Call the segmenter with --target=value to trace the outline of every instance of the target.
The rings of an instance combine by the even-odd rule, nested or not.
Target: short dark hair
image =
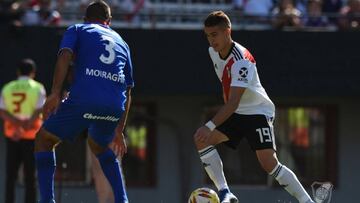
[[[101,0],[96,0],[89,4],[86,10],[85,17],[88,20],[97,20],[106,21],[111,19],[111,13],[109,5],[105,2]]]
[[[212,11],[207,17],[204,22],[204,26],[206,27],[221,26],[225,28],[231,28],[231,22],[228,16],[222,11]]]
[[[28,76],[32,73],[35,73],[36,71],[36,66],[35,62],[31,59],[29,58],[25,58],[27,59],[23,59],[19,64],[17,70],[20,75],[24,75]]]

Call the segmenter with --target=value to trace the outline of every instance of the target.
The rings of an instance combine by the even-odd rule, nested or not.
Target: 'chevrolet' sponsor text
[[[86,119],[97,120],[104,120],[109,121],[116,122],[121,118],[117,118],[113,116],[100,116],[94,115],[90,113],[86,113],[82,116]]]

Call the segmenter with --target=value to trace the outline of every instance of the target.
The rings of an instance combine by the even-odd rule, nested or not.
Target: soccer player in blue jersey
[[[35,141],[35,156],[41,200],[40,203],[54,203],[54,176],[56,165],[54,149],[62,140],[67,139],[71,140],[87,128],[89,133],[88,143],[93,153],[97,156],[102,169],[112,188],[116,203],[128,203],[125,187],[123,184],[119,162],[116,158],[117,155],[123,156],[127,149],[123,133],[131,100],[130,93],[134,84],[132,74],[132,65],[128,46],[118,34],[109,27],[111,16],[110,7],[103,1],[96,1],[87,6],[84,23],[74,25],[68,28],[64,35],[61,43],[55,70],[51,94],[47,99],[43,109],[46,120],[37,134]],[[61,101],[61,89],[67,73],[69,65],[74,61],[74,77],[67,100]],[[115,153],[107,147],[112,141],[116,147]]]

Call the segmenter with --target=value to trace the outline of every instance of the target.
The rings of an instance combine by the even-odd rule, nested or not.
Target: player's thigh
[[[270,149],[276,151],[276,147],[273,129],[272,118],[267,117],[264,115],[247,115],[245,122],[244,120],[245,126],[246,134],[245,136],[252,150],[255,151],[267,149]]]
[[[223,133],[216,129],[213,131],[212,131],[209,138],[206,142],[202,142],[197,139],[195,134],[195,143],[198,150],[200,150],[212,145],[213,146],[214,146],[221,143],[226,141],[229,140],[227,136]]]
[[[226,120],[226,121],[217,127],[216,126],[216,130],[227,138],[226,140],[222,140],[226,146],[227,146],[233,149],[236,149],[246,132],[246,125],[244,122],[244,117],[241,115],[234,113]]]
[[[107,149],[108,145],[113,141],[115,134],[115,130],[117,126],[118,122],[114,121],[98,121],[91,123],[91,124],[89,128],[89,135],[88,139],[89,145],[92,151],[96,154],[100,153],[106,149]]]
[[[67,102],[65,100],[59,107],[56,113],[52,114],[44,123],[42,127],[43,133],[45,136],[49,135],[57,137],[60,140],[72,140],[82,132],[89,127],[90,121],[84,117],[88,113],[88,108],[84,105]]]
[[[107,149],[109,144],[113,141],[115,134],[115,130],[124,112],[121,108],[115,107],[108,107],[104,106],[96,109],[93,113],[96,117],[91,122],[88,131],[89,137],[88,135],[88,140],[89,146],[93,153],[97,154],[102,152]]]
[[[270,173],[275,167],[278,163],[278,161],[275,150],[273,149],[263,149],[261,150],[257,150],[256,153],[257,158],[260,164],[264,170],[268,173]]]

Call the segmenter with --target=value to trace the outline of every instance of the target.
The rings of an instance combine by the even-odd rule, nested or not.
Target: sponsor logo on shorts
[[[125,81],[125,76],[122,70],[118,73],[112,74],[114,73],[99,70],[95,69],[92,69],[86,68],[86,75],[93,76],[93,77],[97,77],[109,80],[116,82],[124,83]]]
[[[96,120],[102,120],[116,122],[121,118],[117,118],[113,116],[101,116],[93,115],[90,113],[85,113],[83,116],[83,118],[87,119]]]

